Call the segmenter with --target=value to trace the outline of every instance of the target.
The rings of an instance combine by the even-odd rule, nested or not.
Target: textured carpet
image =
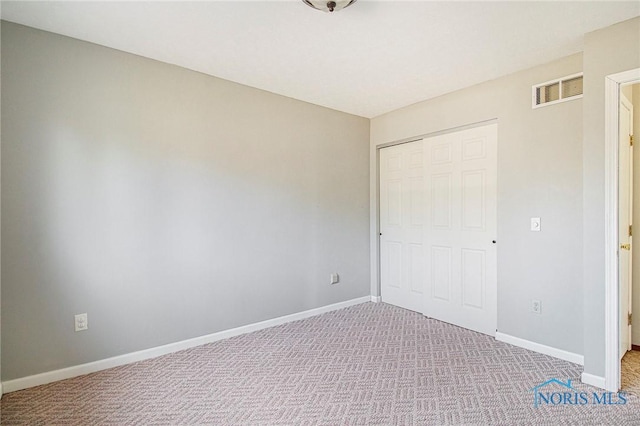
[[[640,397],[640,351],[633,350],[626,353],[622,360],[621,367],[621,385],[622,389],[636,396]]]
[[[593,393],[596,389],[579,383],[580,366],[498,342],[491,337],[463,329],[385,304],[364,304],[141,362],[5,395],[1,402],[1,424],[48,425],[177,425],[192,424],[283,425],[530,425],[640,425],[640,400],[631,394],[626,405],[545,405],[534,407],[533,387],[552,378],[565,382],[571,378],[575,392]]]

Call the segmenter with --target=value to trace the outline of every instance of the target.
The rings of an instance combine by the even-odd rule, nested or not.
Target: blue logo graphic
[[[568,379],[566,383],[556,378],[552,378],[536,386],[529,390],[534,392],[534,407],[538,407],[541,405],[549,405],[553,406],[562,405],[623,405],[627,403],[627,396],[625,392],[580,392],[572,386],[572,381]]]

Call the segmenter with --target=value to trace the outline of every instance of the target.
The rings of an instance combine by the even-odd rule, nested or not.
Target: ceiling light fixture
[[[321,10],[325,12],[331,12],[338,11],[347,7],[354,3],[357,0],[338,0],[334,1],[318,0],[303,0],[303,2],[314,9]]]

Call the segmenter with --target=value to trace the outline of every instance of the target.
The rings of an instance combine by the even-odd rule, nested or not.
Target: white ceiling
[[[585,33],[640,15],[640,2],[489,2],[361,0],[344,10],[331,14],[314,10],[298,0],[263,1],[235,1],[165,2],[55,2],[1,2],[1,15],[3,19],[133,53],[305,101],[366,117],[373,117],[398,108],[580,51]]]

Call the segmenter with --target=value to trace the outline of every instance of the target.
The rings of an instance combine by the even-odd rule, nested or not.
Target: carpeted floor
[[[626,353],[621,362],[621,387],[623,390],[635,395],[635,396],[640,397],[640,351],[634,350]]]
[[[640,399],[630,394],[625,405],[567,404],[534,406],[533,387],[553,378],[563,382],[571,380],[572,391],[589,396],[597,389],[579,383],[580,366],[498,342],[491,337],[463,329],[385,304],[367,303],[360,305],[142,362],[5,395],[1,401],[1,421],[3,425],[184,425],[188,424],[247,425],[573,425],[640,425]],[[556,383],[546,389],[561,392],[568,390]]]

